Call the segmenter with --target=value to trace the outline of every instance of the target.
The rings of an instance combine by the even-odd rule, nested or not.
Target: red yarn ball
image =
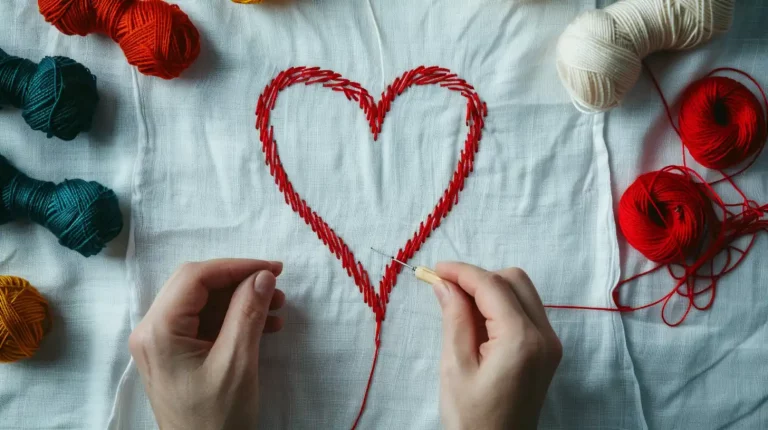
[[[137,67],[141,73],[168,79],[177,77],[194,62],[200,51],[199,33],[188,17],[178,6],[169,4],[161,0],[38,0],[39,12],[52,24],[65,34],[71,35],[75,34],[83,36],[95,32],[104,32],[120,45],[129,63]]]
[[[761,149],[766,139],[766,121],[762,107],[756,96],[742,84],[727,77],[716,76],[702,79],[691,84],[684,93],[679,116],[680,135],[684,144],[697,162],[706,167],[716,169],[723,169],[742,163]]]
[[[705,243],[715,225],[716,217],[710,198],[704,193],[701,187],[688,176],[662,170],[641,175],[625,192],[621,198],[618,210],[618,220],[621,230],[629,243],[650,260],[663,264],[683,262],[686,258],[695,256]]]

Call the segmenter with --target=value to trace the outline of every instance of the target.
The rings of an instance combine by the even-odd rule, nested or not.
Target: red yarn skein
[[[746,87],[728,78],[712,77],[715,73],[730,72],[742,75],[756,86],[768,111],[768,97],[760,84],[746,72],[732,68],[718,68],[690,86],[684,93],[678,128],[659,83],[649,69],[649,76],[660,97],[670,124],[699,163],[717,169],[724,177],[708,183],[696,170],[687,167],[684,148],[681,166],[670,166],[641,176],[622,194],[617,214],[619,226],[629,244],[649,259],[658,263],[655,267],[622,280],[612,289],[613,307],[560,304],[546,304],[545,308],[630,313],[662,304],[661,320],[670,327],[681,325],[692,309],[705,310],[713,306],[719,281],[738,267],[746,258],[760,232],[768,232],[768,204],[761,204],[747,197],[733,179],[745,171],[754,163],[764,147],[768,118],[763,117],[763,106]],[[673,288],[658,299],[639,305],[627,305],[622,302],[620,290],[634,281],[665,268],[674,280]],[[740,203],[726,203],[712,187],[719,183],[728,184],[742,197]],[[678,296],[686,302],[682,312],[672,319],[666,313],[667,307]],[[725,174],[720,169],[748,161],[738,172]],[[735,245],[735,240],[750,237],[745,246]]]
[[[679,117],[679,131],[683,142],[695,160],[703,166],[714,169],[724,169],[739,164],[757,153],[766,142],[766,121],[761,104],[757,98],[751,91],[738,81],[723,76],[709,76],[690,85],[683,95]]]
[[[702,248],[708,237],[712,237],[713,231],[717,225],[717,219],[711,201],[702,188],[687,175],[673,173],[669,168],[641,175],[622,195],[618,210],[618,221],[622,232],[630,244],[648,259],[661,264],[679,263],[690,257],[694,257]]]
[[[176,78],[195,61],[200,51],[199,33],[188,17],[178,6],[169,4],[161,0],[38,0],[39,10],[46,20],[68,35],[76,34],[83,36],[95,32],[105,33],[120,45],[129,63],[137,67],[141,73],[167,79]]]

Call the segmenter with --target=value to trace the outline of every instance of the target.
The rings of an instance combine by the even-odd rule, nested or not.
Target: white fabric
[[[133,324],[143,315],[160,285],[180,262],[231,255],[283,260],[287,265],[278,285],[287,293],[286,330],[264,340],[262,420],[266,428],[343,428],[351,425],[361,401],[372,358],[375,320],[352,282],[316,236],[284,202],[266,168],[254,124],[256,100],[266,84],[280,71],[293,65],[320,65],[357,81],[377,95],[400,74],[421,64],[446,66],[472,83],[488,105],[487,123],[474,170],[456,207],[416,256],[420,264],[432,265],[442,259],[463,259],[491,267],[526,266],[547,301],[608,305],[608,291],[618,277],[616,238],[612,221],[607,152],[602,137],[602,117],[579,115],[558,83],[552,51],[562,27],[591,2],[526,4],[437,2],[422,4],[398,2],[293,3],[290,7],[217,5],[183,4],[206,34],[206,51],[185,79],[169,83],[151,79],[139,79],[139,92],[146,107],[133,192],[136,288]],[[394,102],[378,142],[373,142],[359,107],[327,89],[301,86],[281,92],[272,120],[281,157],[297,191],[346,241],[377,282],[387,260],[368,250],[370,246],[395,252],[414,231],[446,187],[466,133],[464,99],[437,87],[412,88]],[[403,275],[394,291],[383,330],[381,355],[361,428],[435,428],[438,424],[439,309],[430,289]],[[547,425],[619,426],[641,419],[636,386],[624,382],[631,375],[618,316],[557,313],[552,318],[567,339],[567,356],[543,420]],[[128,376],[117,402],[146,405],[134,372]],[[152,420],[145,405],[140,416],[123,414],[113,421],[114,428],[134,428]],[[226,22],[230,31],[216,31]]]
[[[417,263],[431,265],[442,259],[461,259],[496,268],[518,264],[529,272],[545,302],[609,306],[609,290],[621,275],[645,268],[643,260],[617,244],[612,205],[637,173],[679,159],[672,136],[650,133],[665,126],[658,103],[645,82],[628,96],[627,106],[603,116],[583,116],[574,109],[556,77],[554,43],[567,22],[595,2],[403,1],[267,2],[257,5],[179,0],[205,37],[200,59],[182,78],[170,82],[142,76],[126,65],[118,48],[104,37],[64,37],[42,20],[33,2],[3,2],[0,13],[13,23],[0,29],[0,48],[31,58],[57,53],[83,61],[98,76],[103,105],[96,130],[70,143],[54,142],[28,130],[14,110],[0,110],[0,151],[33,176],[58,180],[69,177],[96,179],[118,191],[130,228],[104,254],[87,260],[63,248],[42,228],[21,223],[0,226],[0,272],[24,276],[49,297],[56,312],[55,326],[35,360],[0,367],[0,428],[155,428],[151,411],[125,346],[130,328],[138,322],[167,276],[182,261],[228,256],[280,259],[287,264],[278,284],[287,294],[284,331],[266,338],[261,370],[263,428],[343,428],[351,425],[360,403],[373,351],[374,317],[336,260],[282,199],[264,163],[252,113],[261,90],[280,70],[293,65],[317,65],[337,71],[378,95],[397,75],[420,64],[446,66],[473,84],[490,109],[475,167],[457,206],[416,256]],[[693,315],[683,328],[667,329],[653,310],[630,316],[567,311],[548,312],[566,350],[542,415],[542,428],[696,428],[722,426],[743,416],[743,427],[757,427],[766,420],[765,387],[754,383],[754,377],[765,373],[765,312],[757,286],[766,274],[757,262],[758,249],[735,278],[725,281],[715,311]],[[386,261],[367,250],[369,246],[396,251],[428,213],[447,182],[465,134],[463,98],[434,87],[410,89],[394,102],[378,141],[374,143],[358,108],[338,95],[317,87],[296,87],[281,93],[272,120],[285,169],[299,192],[347,242],[377,282]],[[403,274],[393,292],[383,330],[382,351],[361,428],[437,428],[437,368],[440,340],[439,310],[430,290]],[[735,30],[729,37],[693,53],[661,56],[653,63],[671,92],[716,63],[757,72],[766,69],[763,7],[737,7]],[[748,190],[760,198],[768,179],[759,173],[764,163],[754,169]],[[644,291],[667,280],[640,281],[633,289]],[[655,157],[656,141],[665,145],[663,156]]]

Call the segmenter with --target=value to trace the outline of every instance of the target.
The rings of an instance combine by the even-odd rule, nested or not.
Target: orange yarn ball
[[[31,357],[36,352],[43,337],[50,327],[50,321],[47,302],[35,288],[30,285],[28,281],[21,278],[10,276],[0,276],[0,362],[10,363]]]
[[[179,7],[160,0],[38,0],[39,10],[46,20],[55,26],[63,33],[69,35],[77,34],[82,36],[96,32],[105,33],[120,45],[129,63],[137,67],[141,73],[168,79],[176,78],[198,57],[200,50],[199,32],[188,17]]]

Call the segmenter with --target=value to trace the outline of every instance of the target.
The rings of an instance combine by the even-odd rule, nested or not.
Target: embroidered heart
[[[467,99],[466,119],[468,131],[458,164],[447,187],[430,214],[420,224],[418,229],[396,255],[397,259],[407,262],[419,249],[457,202],[465,180],[473,169],[473,164],[487,113],[487,108],[471,85],[447,69],[435,66],[428,67],[422,66],[405,73],[388,86],[377,103],[360,84],[344,78],[336,72],[301,66],[290,68],[279,73],[265,88],[258,100],[256,111],[256,127],[260,132],[260,139],[265,159],[276,184],[293,211],[298,213],[337,258],[362,293],[364,301],[372,310],[376,317],[377,325],[384,320],[389,297],[402,267],[392,261],[386,268],[377,292],[372,285],[368,273],[347,245],[323,219],[320,215],[311,209],[294,188],[283,167],[279,156],[273,128],[270,124],[270,116],[280,91],[295,84],[319,85],[344,94],[348,100],[356,102],[366,116],[375,142],[381,130],[384,118],[395,98],[411,86],[437,85],[459,93]]]
[[[318,237],[341,262],[342,266],[358,287],[366,304],[371,308],[376,318],[375,348],[371,370],[360,408],[352,428],[356,428],[364,411],[379,353],[381,326],[385,316],[389,297],[402,267],[392,261],[386,268],[377,293],[371,283],[368,273],[346,244],[324,220],[321,216],[311,209],[295,190],[282,165],[278,152],[273,128],[270,124],[270,115],[280,91],[295,84],[319,85],[344,94],[348,100],[356,102],[366,116],[375,142],[382,129],[384,118],[395,98],[411,86],[436,85],[459,93],[467,99],[465,123],[468,127],[468,132],[455,170],[447,187],[431,212],[413,235],[397,253],[396,259],[408,262],[458,201],[459,194],[463,189],[465,180],[473,169],[474,157],[478,150],[487,111],[487,107],[471,85],[447,69],[435,66],[428,67],[422,66],[404,73],[383,91],[380,101],[376,102],[360,84],[345,79],[336,72],[301,66],[290,68],[279,73],[265,88],[258,100],[256,111],[256,124],[266,162],[278,188],[283,193],[285,201],[312,229]]]

